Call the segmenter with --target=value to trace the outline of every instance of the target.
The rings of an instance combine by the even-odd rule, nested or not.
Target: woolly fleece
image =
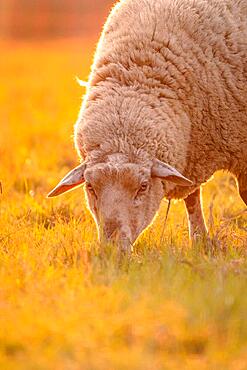
[[[122,0],[114,7],[105,25],[95,56],[87,91],[75,129],[75,143],[80,156],[90,163],[104,162],[107,155],[115,153],[124,153],[129,157],[129,161],[145,165],[155,157],[173,166],[194,182],[194,187],[183,187],[165,184],[166,196],[170,198],[184,198],[209,179],[215,171],[223,169],[231,172],[238,178],[240,194],[247,204],[247,20],[247,0]]]

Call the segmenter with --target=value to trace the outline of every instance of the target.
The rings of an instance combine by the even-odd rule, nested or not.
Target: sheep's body
[[[247,62],[247,2],[243,0],[210,0],[127,0],[121,2],[115,7],[106,24],[95,58],[90,80],[90,87],[83,105],[80,118],[76,126],[75,134],[77,147],[82,157],[88,156],[97,160],[106,153],[122,152],[126,153],[141,152],[160,159],[176,167],[198,186],[209,179],[216,170],[224,169],[232,172],[238,177],[242,174],[247,175],[247,86],[246,80]],[[193,188],[175,187],[167,189],[167,194],[171,197],[184,198]]]
[[[238,178],[240,193],[247,205],[247,85],[246,81],[247,67],[247,0],[122,0],[113,10],[105,26],[95,57],[87,92],[75,130],[75,141],[80,156],[90,164],[104,162],[107,155],[117,153],[123,153],[128,156],[129,162],[146,163],[155,157],[174,166],[195,184],[191,188],[165,184],[165,195],[170,198],[185,198],[192,194],[218,170],[228,170]],[[197,193],[197,201],[190,199],[186,203],[189,214],[195,203],[198,211],[200,207]]]

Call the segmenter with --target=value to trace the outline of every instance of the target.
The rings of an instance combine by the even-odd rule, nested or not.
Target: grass
[[[80,189],[54,200],[45,199],[46,194],[77,161],[72,142],[73,124],[76,119],[83,91],[75,82],[74,76],[87,77],[95,43],[89,40],[67,40],[37,44],[1,43],[2,57],[0,61],[1,80],[0,101],[0,161],[2,189],[0,202],[0,370],[123,370],[200,369],[247,370],[247,322],[246,318],[247,296],[247,215],[231,175],[219,173],[203,189],[205,213],[217,251],[212,255],[205,255],[201,245],[190,248],[185,211],[182,202],[173,203],[163,238],[162,232],[167,203],[163,202],[159,215],[152,226],[141,237],[130,260],[119,264],[114,247],[101,248],[96,239],[96,228],[84,202],[83,193]]]

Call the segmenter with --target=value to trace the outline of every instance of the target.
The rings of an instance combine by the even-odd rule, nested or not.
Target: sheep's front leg
[[[195,241],[201,238],[205,238],[207,234],[207,230],[204,219],[201,203],[201,189],[199,188],[192,193],[186,198],[184,199],[186,206],[188,216],[189,220],[189,227],[190,239],[194,241]]]

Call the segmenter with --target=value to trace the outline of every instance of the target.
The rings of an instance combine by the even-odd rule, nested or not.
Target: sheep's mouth
[[[117,244],[118,244],[118,246],[121,252],[125,254],[129,254],[133,252],[133,243],[129,240],[131,239],[125,238],[124,239],[120,239]]]

